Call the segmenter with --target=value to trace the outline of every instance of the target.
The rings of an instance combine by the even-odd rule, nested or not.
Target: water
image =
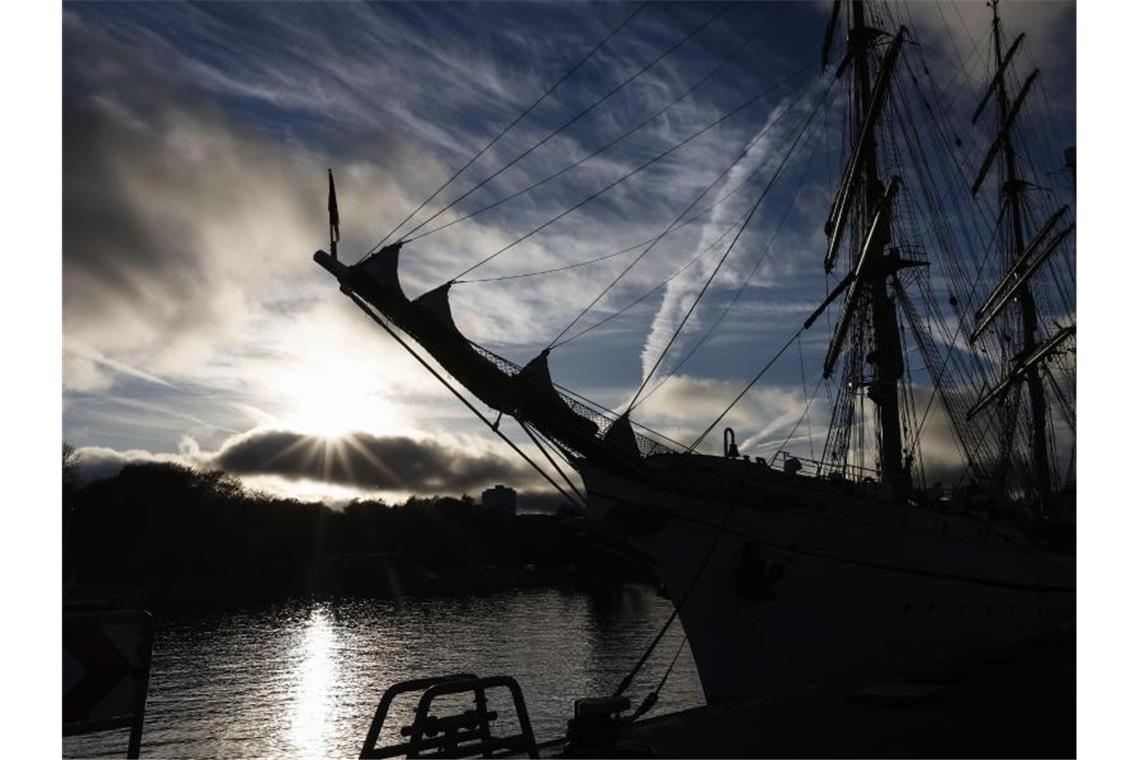
[[[562,736],[575,698],[610,694],[671,612],[671,604],[648,587],[629,585],[613,591],[519,590],[480,597],[292,603],[236,613],[184,616],[158,620],[142,746],[143,757],[357,757],[383,688],[405,678],[454,672],[513,675],[521,684],[538,741]],[[654,715],[704,704],[692,657],[684,646]],[[65,757],[122,756],[127,742],[125,730],[64,739]],[[630,690],[636,703],[657,684],[683,639],[676,623]],[[414,704],[396,703],[393,710],[396,726],[408,724]],[[507,698],[491,704],[502,715],[513,714]]]

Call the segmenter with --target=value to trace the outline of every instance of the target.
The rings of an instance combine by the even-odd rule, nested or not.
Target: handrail
[[[424,690],[439,683],[456,680],[475,680],[478,676],[468,673],[459,673],[443,676],[429,677],[404,681],[391,686],[384,692],[376,710],[360,754],[360,758],[370,758],[387,757],[391,755],[377,753],[375,746],[392,703],[396,697],[407,692]]]
[[[432,701],[441,696],[469,691],[475,692],[477,712],[480,716],[480,726],[484,742],[527,752],[527,757],[538,758],[538,753],[533,731],[520,686],[514,678],[509,676],[493,676],[472,681],[445,681],[429,687],[421,697],[412,726],[411,743],[414,749],[408,753],[408,757],[419,757],[414,747],[422,742],[428,714]],[[493,739],[490,736],[486,718],[486,693],[489,688],[508,688],[511,693],[521,732],[518,736]],[[472,750],[482,752],[482,746],[472,746]]]
[[[538,749],[521,689],[515,679],[508,676],[478,677],[473,674],[464,673],[405,681],[389,687],[382,696],[360,754],[360,758],[387,758],[404,755],[410,758],[422,757],[424,752],[431,752],[431,757],[490,757],[504,750],[514,754],[524,753],[529,757],[538,758]],[[422,690],[411,725],[401,728],[401,735],[409,737],[409,741],[390,745],[376,746],[391,705],[397,695]],[[490,723],[498,718],[498,713],[487,709],[487,690],[505,687],[511,693],[520,730],[518,734],[498,737],[491,734]],[[437,698],[470,691],[474,696],[475,709],[454,715],[439,717],[430,715],[431,705]]]

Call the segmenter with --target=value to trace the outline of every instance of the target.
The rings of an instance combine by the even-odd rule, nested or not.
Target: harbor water
[[[562,736],[575,698],[610,694],[672,612],[671,603],[650,587],[630,584],[612,590],[522,589],[481,596],[296,602],[236,612],[158,616],[142,746],[143,757],[356,757],[384,688],[403,679],[456,672],[515,676],[523,690],[538,741]],[[658,683],[676,652],[682,649],[654,714],[703,705],[699,677],[676,623],[630,690],[635,704]],[[126,745],[125,730],[63,739],[65,757],[122,756]],[[396,702],[390,722],[395,728],[408,723],[414,704]],[[509,699],[497,699],[491,705],[510,723]]]

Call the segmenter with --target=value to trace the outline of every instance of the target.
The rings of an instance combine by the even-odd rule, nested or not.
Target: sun
[[[282,410],[279,421],[282,426],[291,431],[328,438],[337,438],[353,432],[381,433],[393,430],[399,422],[393,404],[386,398],[381,385],[375,377],[349,362],[340,360],[294,368],[277,382]]]

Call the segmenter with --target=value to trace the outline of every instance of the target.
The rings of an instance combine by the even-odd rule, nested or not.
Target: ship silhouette
[[[948,113],[947,98],[926,63],[923,41],[883,4],[835,0],[823,36],[822,73],[801,88],[803,108],[785,110],[784,144],[773,149],[767,184],[723,185],[747,148],[661,232],[630,250],[529,274],[545,276],[638,250],[618,280],[666,239],[736,192],[749,197],[750,210],[709,249],[721,257],[627,407],[613,411],[553,382],[549,354],[599,325],[582,328],[582,318],[611,288],[583,296],[583,312],[540,353],[521,366],[471,341],[455,325],[448,296],[471,272],[571,213],[587,214],[589,202],[708,130],[697,132],[434,289],[410,300],[400,285],[401,249],[529,190],[422,232],[444,209],[350,265],[337,255],[340,218],[329,172],[330,251],[313,256],[356,304],[573,503],[582,506],[600,534],[624,541],[650,558],[678,612],[709,702],[780,692],[889,670],[909,662],[1012,642],[1075,620],[1075,212],[1061,196],[1076,184],[1044,183],[1035,125],[1026,115],[1042,85],[1020,56],[1024,35],[1011,39],[993,2],[990,80],[970,122]],[[806,331],[831,331],[805,415],[823,387],[831,403],[831,421],[819,459],[780,452],[770,461],[743,455],[727,429],[722,455],[701,453],[732,405],[690,443],[680,443],[635,421],[638,405],[694,354],[676,360],[675,342],[772,187],[808,140],[839,122],[844,151],[818,257],[829,291],[818,307],[741,390],[738,402]],[[948,489],[928,482],[921,453],[933,404],[942,408],[965,466],[960,483]],[[503,416],[515,418],[533,446],[527,452],[499,426]],[[959,127],[988,133],[986,144],[961,138]],[[916,391],[916,374],[933,386],[928,400]],[[709,120],[714,126],[742,109]]]

